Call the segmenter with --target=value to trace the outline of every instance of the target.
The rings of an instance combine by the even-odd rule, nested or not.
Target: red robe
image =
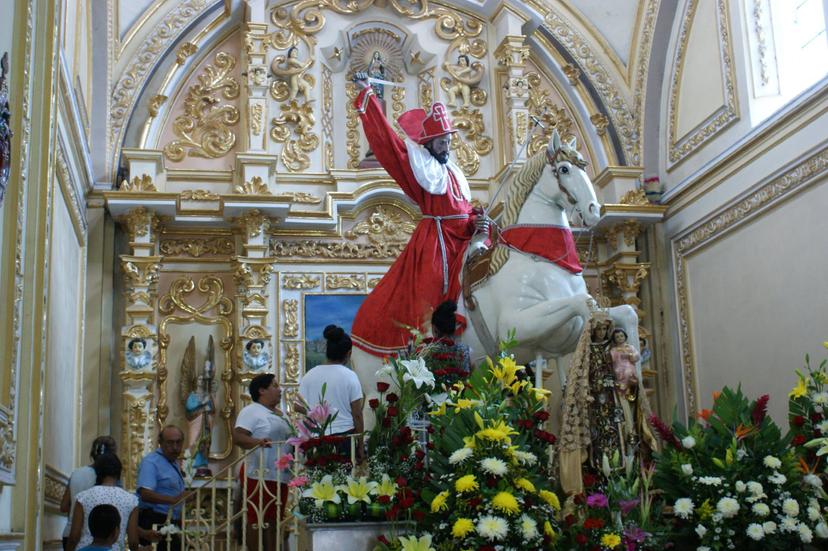
[[[387,121],[376,98],[370,96],[365,112],[360,115],[368,142],[377,159],[406,195],[418,205],[424,217],[418,224],[404,250],[363,303],[356,316],[352,328],[352,337],[355,345],[369,353],[382,356],[391,354],[405,347],[411,339],[411,332],[404,325],[421,328],[433,309],[447,299],[457,300],[460,292],[459,278],[465,248],[474,231],[474,218],[471,205],[462,195],[453,173],[449,170],[449,188],[444,195],[431,194],[419,185],[410,166],[406,146]],[[443,292],[444,275],[443,258],[436,220],[426,216],[447,216],[468,214],[468,218],[440,220],[446,251],[448,292]],[[368,88],[360,93],[355,102],[358,109],[362,103]]]

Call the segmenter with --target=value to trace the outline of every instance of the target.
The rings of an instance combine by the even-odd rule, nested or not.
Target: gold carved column
[[[138,206],[120,220],[128,231],[132,255],[120,255],[125,285],[125,324],[122,328],[119,359],[121,368],[120,375],[123,389],[121,418],[122,422],[120,452],[126,463],[125,486],[132,489],[140,459],[153,448],[157,428],[152,386],[157,376],[157,361],[158,339],[155,317],[155,308],[161,257],[155,255],[159,222],[154,212]],[[143,344],[143,351],[139,354],[131,355],[129,343]]]
[[[523,36],[508,35],[504,38],[496,49],[494,54],[498,64],[506,69],[508,77],[505,95],[506,109],[506,115],[510,139],[510,148],[505,150],[507,159],[512,159],[516,158],[527,135],[528,127],[528,109],[526,105],[529,89],[528,82],[525,75],[525,63],[529,55],[529,48],[525,45]]]
[[[270,287],[275,259],[269,256],[269,231],[272,220],[256,209],[251,209],[235,220],[241,228],[242,245],[245,255],[233,257],[233,271],[237,289],[236,297],[238,317],[237,322],[239,340],[239,371],[243,387],[256,374],[274,372],[274,349],[272,345],[272,326],[268,316],[270,301]],[[255,367],[246,364],[244,356],[248,343],[253,340],[260,340],[265,343],[261,353],[266,353],[271,360],[266,367]]]

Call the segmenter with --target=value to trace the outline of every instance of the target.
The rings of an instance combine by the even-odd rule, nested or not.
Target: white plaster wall
[[[632,39],[636,32],[635,26],[639,0],[614,0],[610,2],[603,0],[573,0],[572,4],[579,10],[600,33],[612,48],[614,52],[625,65],[629,64]]]
[[[49,258],[49,302],[47,336],[47,361],[45,387],[44,445],[43,454],[44,463],[65,474],[69,474],[75,465],[79,404],[81,394],[78,384],[79,361],[82,350],[80,326],[83,300],[83,250],[79,243],[64,199],[56,181],[53,196],[53,216],[51,234],[51,250]],[[47,514],[44,520],[44,541],[60,539],[65,520],[54,514]]]
[[[700,404],[704,408],[712,406],[711,393],[727,385],[733,387],[741,383],[746,394],[754,398],[766,393],[771,395],[769,410],[777,423],[786,424],[787,394],[796,381],[794,370],[801,367],[804,354],[809,353],[817,362],[828,356],[821,343],[828,339],[825,323],[825,313],[828,309],[828,295],[824,287],[824,274],[828,272],[828,257],[825,253],[828,233],[828,217],[824,216],[823,206],[828,204],[828,180],[823,180],[755,220],[713,242],[687,260],[689,295]]]
[[[122,39],[139,18],[156,0],[116,0],[118,12],[118,36]]]

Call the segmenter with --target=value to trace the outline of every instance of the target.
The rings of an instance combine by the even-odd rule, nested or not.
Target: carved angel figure
[[[265,344],[263,340],[259,339],[254,339],[245,344],[245,350],[243,354],[243,362],[245,367],[251,371],[259,371],[266,370],[270,364],[270,360],[269,353],[264,348]]]
[[[271,64],[271,71],[279,77],[283,78],[287,82],[289,91],[288,101],[292,101],[296,99],[301,92],[307,102],[314,101],[311,91],[311,86],[309,82],[303,78],[306,72],[310,67],[313,62],[312,57],[303,63],[298,58],[299,52],[296,46],[293,46],[287,50],[287,56],[276,56]]]
[[[447,91],[449,104],[456,107],[457,93],[461,95],[463,102],[462,107],[469,107],[471,103],[471,93],[472,89],[478,86],[482,79],[484,71],[482,66],[479,62],[471,63],[469,56],[465,54],[458,55],[457,64],[444,63],[443,67],[449,74],[453,78],[454,82],[449,84]]]
[[[214,398],[216,388],[215,379],[214,346],[212,335],[208,342],[208,349],[207,356],[200,371],[196,368],[195,349],[195,337],[191,337],[182,360],[181,369],[180,396],[188,423],[188,433],[187,446],[193,459],[191,464],[197,478],[211,475],[208,463],[215,407]]]
[[[128,367],[133,370],[144,370],[149,368],[152,360],[151,353],[147,350],[145,338],[133,338],[128,343],[125,355],[126,362]]]

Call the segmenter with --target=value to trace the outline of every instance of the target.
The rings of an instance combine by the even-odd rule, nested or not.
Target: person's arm
[[[71,507],[71,494],[69,485],[67,484],[64,491],[61,502],[60,507],[60,512],[64,514],[69,514]],[[72,519],[69,519],[71,523]]]
[[[233,428],[232,437],[234,444],[244,449],[252,449],[258,446],[270,447],[271,441],[266,438],[253,438],[251,431],[238,426]]]
[[[83,505],[76,501],[74,509],[73,517],[71,520],[71,527],[67,543],[66,551],[74,551],[79,543],[81,538],[84,515]]]
[[[140,487],[138,491],[140,497],[143,502],[150,503],[170,505],[176,504],[186,493],[186,491],[173,496],[162,494],[145,487]]]
[[[362,433],[364,432],[363,405],[364,398],[359,398],[359,399],[352,401],[350,405],[354,426],[354,432],[359,435],[356,441],[356,456],[357,462],[361,463],[364,459],[364,446]]]
[[[138,507],[134,507],[130,514],[127,523],[127,538],[130,551],[138,551],[140,545],[139,540],[138,517]]]

